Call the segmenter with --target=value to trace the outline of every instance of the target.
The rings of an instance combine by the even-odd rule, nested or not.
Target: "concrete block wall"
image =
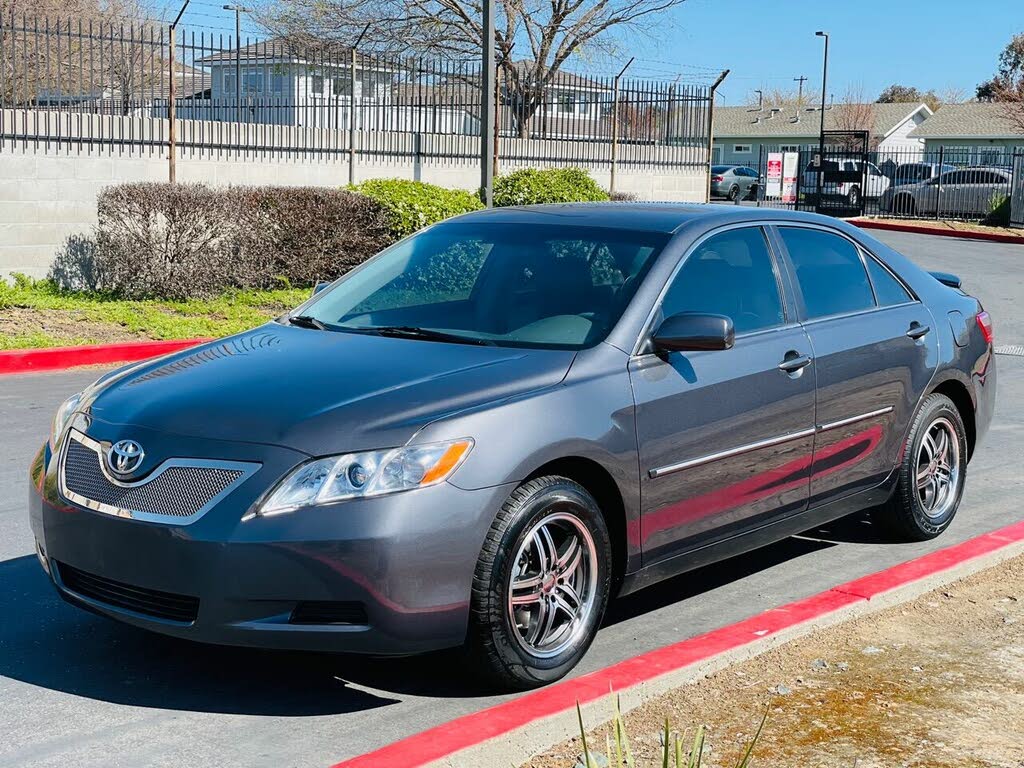
[[[64,146],[41,139],[34,141],[0,141],[0,279],[15,271],[38,277],[46,276],[53,258],[69,236],[90,234],[96,222],[96,198],[102,189],[115,184],[137,181],[164,182],[168,176],[167,156],[161,148],[135,148],[130,151],[117,146],[91,144]],[[177,179],[181,182],[201,182],[216,186],[240,185],[343,186],[349,181],[347,155],[281,154],[254,152],[214,153],[184,148],[177,163]],[[429,157],[430,147],[421,141],[422,156],[387,159],[357,158],[356,181],[374,178],[407,178],[455,188],[476,189],[479,184],[479,171],[476,163]],[[646,200],[704,201],[707,181],[706,169],[697,165],[660,170],[625,168],[617,172],[617,188]],[[589,168],[596,181],[607,189],[610,173],[606,162]],[[551,148],[527,146],[522,155],[545,156]],[[540,165],[532,162],[502,162],[501,170]],[[473,137],[463,137],[469,148]]]

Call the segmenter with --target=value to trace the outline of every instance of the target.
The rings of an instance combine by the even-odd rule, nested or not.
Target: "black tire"
[[[739,189],[738,185],[733,185],[730,189],[726,198],[730,201],[735,201],[739,195]]]
[[[894,213],[912,216],[916,214],[916,202],[912,196],[905,194],[901,194],[896,197],[893,206]]]
[[[949,526],[957,512],[965,486],[968,447],[965,428],[959,412],[951,400],[943,394],[935,393],[926,398],[914,420],[903,453],[903,459],[898,471],[898,485],[888,503],[874,511],[874,519],[901,541],[923,541],[937,537]],[[947,500],[948,508],[928,511],[922,495],[927,493],[917,485],[921,470],[922,446],[927,436],[936,434],[935,429],[945,430],[948,424],[956,437],[955,450],[955,476],[952,481]]]
[[[576,665],[589,648],[601,623],[611,588],[611,546],[607,526],[597,502],[583,486],[564,477],[546,476],[528,481],[517,488],[503,505],[488,533],[477,564],[472,587],[470,623],[467,641],[469,653],[490,679],[504,689],[526,689],[544,685],[560,679]],[[596,556],[593,602],[579,629],[571,631],[566,639],[569,645],[555,655],[543,658],[531,653],[513,622],[508,600],[514,568],[520,578],[522,567],[517,560],[527,535],[552,514],[569,515],[583,525],[592,539]]]
[[[752,184],[748,191],[747,195],[744,199],[752,200],[756,200],[759,192],[759,184]]]
[[[860,191],[859,187],[855,186],[850,189],[847,195],[847,202],[850,208],[854,208],[860,206]]]

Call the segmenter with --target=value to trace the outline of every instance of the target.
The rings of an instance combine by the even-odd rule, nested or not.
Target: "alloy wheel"
[[[538,658],[551,658],[569,648],[585,631],[596,601],[597,591],[597,553],[591,532],[580,519],[568,512],[553,512],[532,526],[523,539],[513,563],[508,591],[508,617],[518,641],[526,652]]]
[[[953,424],[946,417],[941,417],[932,422],[926,431],[919,447],[916,471],[917,490],[922,509],[928,518],[937,519],[944,517],[956,503],[959,484],[960,464],[960,442]]]

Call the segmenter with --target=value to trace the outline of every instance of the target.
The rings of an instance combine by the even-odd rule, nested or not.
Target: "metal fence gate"
[[[1009,225],[1016,228],[1024,228],[1024,155],[1017,154],[1013,155]]]

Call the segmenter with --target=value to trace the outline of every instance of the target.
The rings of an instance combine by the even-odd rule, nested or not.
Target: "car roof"
[[[460,216],[451,221],[484,221],[527,225],[544,223],[612,228],[672,234],[687,225],[701,226],[708,229],[718,226],[748,221],[797,222],[824,224],[835,227],[836,219],[806,212],[746,206],[718,205],[675,202],[605,202],[601,203],[568,203],[485,209]]]

